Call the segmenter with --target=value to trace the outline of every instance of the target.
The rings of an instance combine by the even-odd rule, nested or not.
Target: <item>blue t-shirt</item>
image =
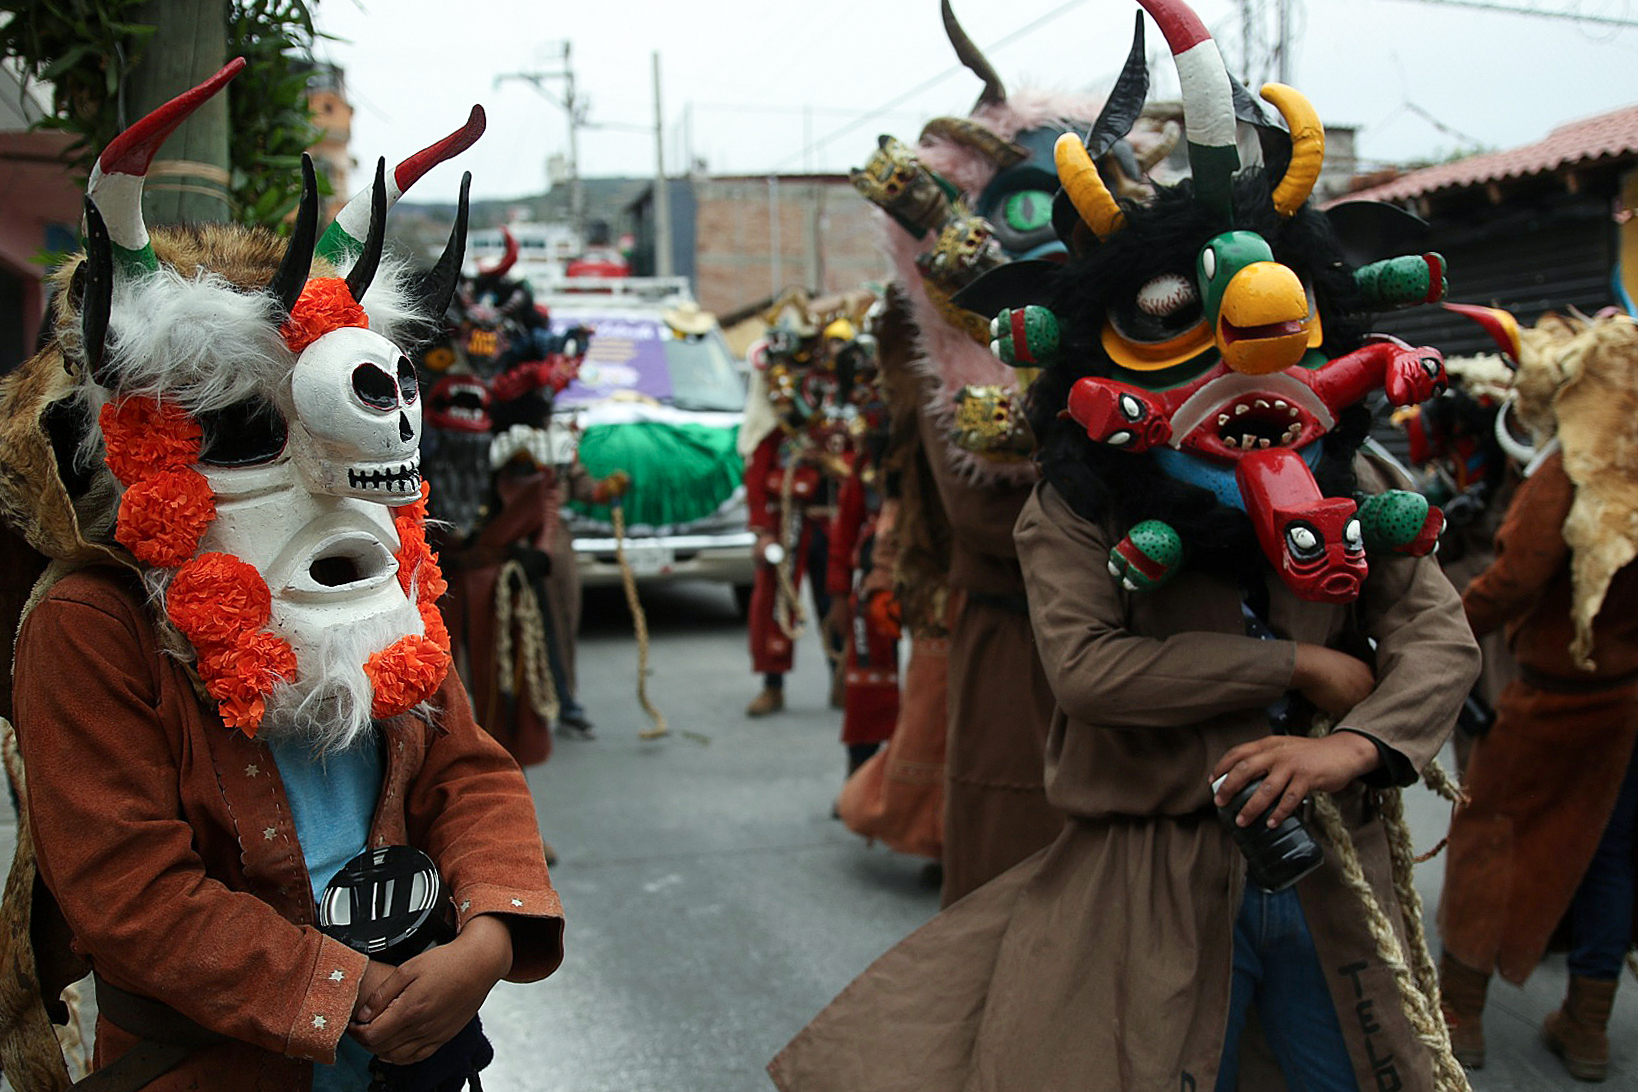
[[[345,751],[316,757],[306,744],[295,739],[269,743],[284,787],[316,901],[341,867],[366,848],[368,831],[381,790],[384,766],[378,738],[373,732]],[[339,1042],[336,1065],[315,1064],[313,1092],[367,1092],[369,1082],[368,1065],[372,1056],[354,1039],[344,1034]]]

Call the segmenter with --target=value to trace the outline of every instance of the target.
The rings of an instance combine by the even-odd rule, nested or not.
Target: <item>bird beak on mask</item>
[[[1206,315],[1212,326],[1215,343],[1227,367],[1246,375],[1267,375],[1299,364],[1307,352],[1324,341],[1318,317],[1301,280],[1290,268],[1275,261],[1266,240],[1252,232],[1230,231],[1213,238],[1200,252],[1196,265]]]

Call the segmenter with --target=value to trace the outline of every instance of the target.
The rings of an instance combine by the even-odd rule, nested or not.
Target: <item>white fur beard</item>
[[[317,756],[344,751],[365,736],[372,724],[373,687],[363,668],[368,658],[405,636],[424,634],[424,626],[414,602],[406,598],[389,610],[358,623],[328,626],[316,633],[280,624],[280,605],[275,599],[272,630],[289,633],[298,664],[295,681],[276,685],[266,701],[266,711],[260,733],[266,739],[294,739],[306,742]]]

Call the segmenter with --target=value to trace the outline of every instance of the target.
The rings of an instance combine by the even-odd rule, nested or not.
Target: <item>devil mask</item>
[[[1149,473],[1207,492],[1216,503],[1245,513],[1265,558],[1299,596],[1343,603],[1358,596],[1370,548],[1426,553],[1437,537],[1439,514],[1408,492],[1356,503],[1349,465],[1363,431],[1354,408],[1371,391],[1382,388],[1395,405],[1416,404],[1445,381],[1439,352],[1363,333],[1366,313],[1381,306],[1436,300],[1444,291],[1443,266],[1437,255],[1410,256],[1351,270],[1323,215],[1307,203],[1323,161],[1323,132],[1312,106],[1292,88],[1269,84],[1262,93],[1287,123],[1277,127],[1229,77],[1203,24],[1180,0],[1141,0],[1170,44],[1182,84],[1192,179],[1140,203],[1113,195],[1095,163],[1135,120],[1147,90],[1140,16],[1135,46],[1107,106],[1086,138],[1060,136],[1054,151],[1063,188],[1055,221],[1078,255],[1061,270],[1003,266],[956,297],[955,303],[992,315],[993,350],[1007,363],[1048,368],[1034,395],[1033,424],[1045,433],[1047,473],[1071,493],[1101,492],[1106,500]],[[1187,549],[1217,549],[1221,542],[1183,542],[1171,520],[1143,520],[1112,557],[1111,571],[1129,589],[1155,587],[1169,579]],[[1247,121],[1264,137],[1266,168],[1239,171],[1237,120]]]

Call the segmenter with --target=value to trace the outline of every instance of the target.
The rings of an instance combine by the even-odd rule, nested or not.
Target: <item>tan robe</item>
[[[1244,861],[1212,810],[1207,777],[1225,750],[1268,733],[1264,708],[1290,686],[1296,646],[1245,637],[1237,587],[1187,569],[1158,593],[1127,594],[1104,571],[1114,536],[1076,516],[1050,486],[1040,486],[1019,517],[1016,542],[1030,583],[1032,620],[1057,703],[1047,750],[1048,797],[1071,817],[1055,843],[936,918],[875,963],[774,1059],[769,1072],[786,1092],[1118,1092],[1213,1088],[1222,1048],[1230,992],[1234,922],[1244,882]],[[1375,691],[1342,721],[1395,748],[1418,768],[1431,759],[1448,732],[1480,661],[1453,591],[1432,559],[1373,559],[1361,602],[1341,607],[1297,601],[1279,580],[1270,578],[1271,625],[1296,640],[1335,645],[1366,634],[1377,639]],[[1325,865],[1297,886],[1362,1088],[1432,1089],[1430,1056],[1412,1035],[1393,984],[1330,851]],[[1370,792],[1356,784],[1338,800],[1376,897],[1397,919],[1385,835]]]
[[[919,421],[921,437],[952,532],[950,587],[955,613],[948,654],[948,736],[942,900],[947,907],[1049,843],[1061,830],[1064,816],[1048,802],[1042,778],[1042,759],[1053,702],[1026,614],[1024,584],[1012,535],[1013,524],[1029,495],[1029,486],[967,480],[954,466],[947,441],[929,413],[923,411]]]

